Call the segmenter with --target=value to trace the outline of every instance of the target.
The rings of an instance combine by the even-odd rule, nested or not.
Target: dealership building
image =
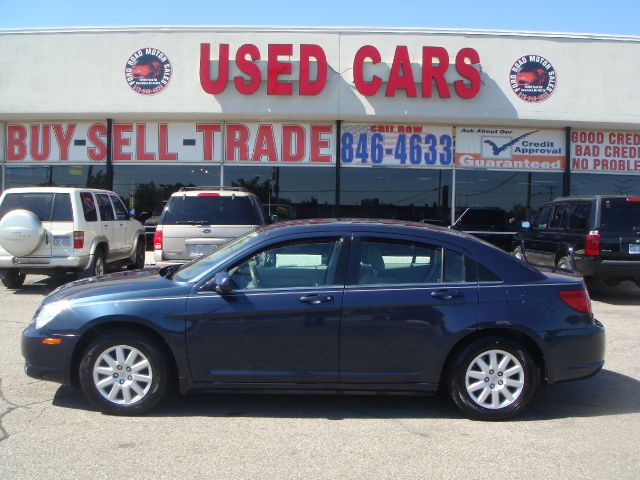
[[[547,200],[563,195],[640,194],[640,61],[640,37],[577,34],[413,29],[228,27],[120,27],[0,31],[0,155],[3,189],[27,185],[64,185],[102,187],[114,190],[139,213],[151,211],[180,186],[242,186],[257,193],[267,208],[300,218],[336,216],[394,218],[447,224],[469,207],[468,229],[507,231]]]

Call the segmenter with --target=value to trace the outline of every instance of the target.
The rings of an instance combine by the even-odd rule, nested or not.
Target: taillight
[[[162,250],[163,248],[163,236],[161,227],[157,227],[154,234],[153,245],[154,243],[154,250]]]
[[[640,203],[640,197],[629,197],[625,200],[629,203]]]
[[[585,255],[590,256],[596,256],[600,255],[600,235],[598,230],[593,230],[588,233],[586,237],[585,248]]]
[[[557,293],[563,302],[573,309],[581,313],[588,314],[592,314],[590,298],[586,289],[582,289],[578,290],[562,290]]]
[[[84,232],[82,231],[74,231],[73,234],[73,248],[76,249],[82,249],[84,245]]]
[[[197,197],[218,197],[221,195],[218,193],[213,193],[201,192],[203,193],[198,193]]]

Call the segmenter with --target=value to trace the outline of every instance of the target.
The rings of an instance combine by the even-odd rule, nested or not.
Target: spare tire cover
[[[21,209],[9,211],[0,221],[0,244],[8,253],[17,257],[27,256],[37,248],[41,241],[44,234],[44,229],[42,223],[37,215],[30,211]]]

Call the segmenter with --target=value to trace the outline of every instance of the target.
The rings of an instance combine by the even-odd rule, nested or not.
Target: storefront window
[[[163,201],[167,200],[171,194],[183,187],[192,186],[210,186],[217,189],[220,185],[220,164],[214,164],[210,166],[182,165],[114,165],[113,190],[125,201],[125,205],[130,209],[135,210],[135,216],[143,221],[161,206]]]
[[[327,167],[289,166],[276,167],[268,166],[252,166],[224,165],[224,184],[227,186],[244,187],[259,197],[268,215],[277,214],[282,220],[300,218],[319,218],[335,216],[335,194],[336,172],[335,166]]]
[[[528,219],[543,203],[562,195],[563,173],[544,173],[501,171],[456,170],[456,218],[469,208],[459,224],[464,230],[475,230],[512,231],[518,228],[521,220]]]
[[[346,217],[385,218],[416,221],[427,221],[431,223],[448,224],[450,216],[450,195],[452,171],[443,169],[374,168],[345,168],[341,169],[340,215]]]
[[[38,165],[34,166],[6,167],[5,188],[19,187],[24,186],[60,186],[81,187],[104,188],[107,186],[106,165],[66,165],[62,166],[54,165],[44,166]]]
[[[640,195],[640,175],[601,174],[576,173],[571,176],[571,195],[576,196],[599,195]]]

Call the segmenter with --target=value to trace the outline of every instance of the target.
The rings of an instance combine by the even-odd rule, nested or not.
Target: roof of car
[[[110,194],[114,192],[108,190],[91,188],[79,187],[65,187],[43,186],[38,187],[34,186],[28,187],[17,187],[6,189],[3,193],[39,193],[37,192],[46,193],[70,193],[76,191],[87,191],[105,193]]]
[[[172,197],[185,196],[204,196],[208,195],[225,197],[240,196],[255,196],[254,194],[246,191],[238,190],[212,189],[194,189],[192,190],[181,190],[176,192],[171,195]]]

